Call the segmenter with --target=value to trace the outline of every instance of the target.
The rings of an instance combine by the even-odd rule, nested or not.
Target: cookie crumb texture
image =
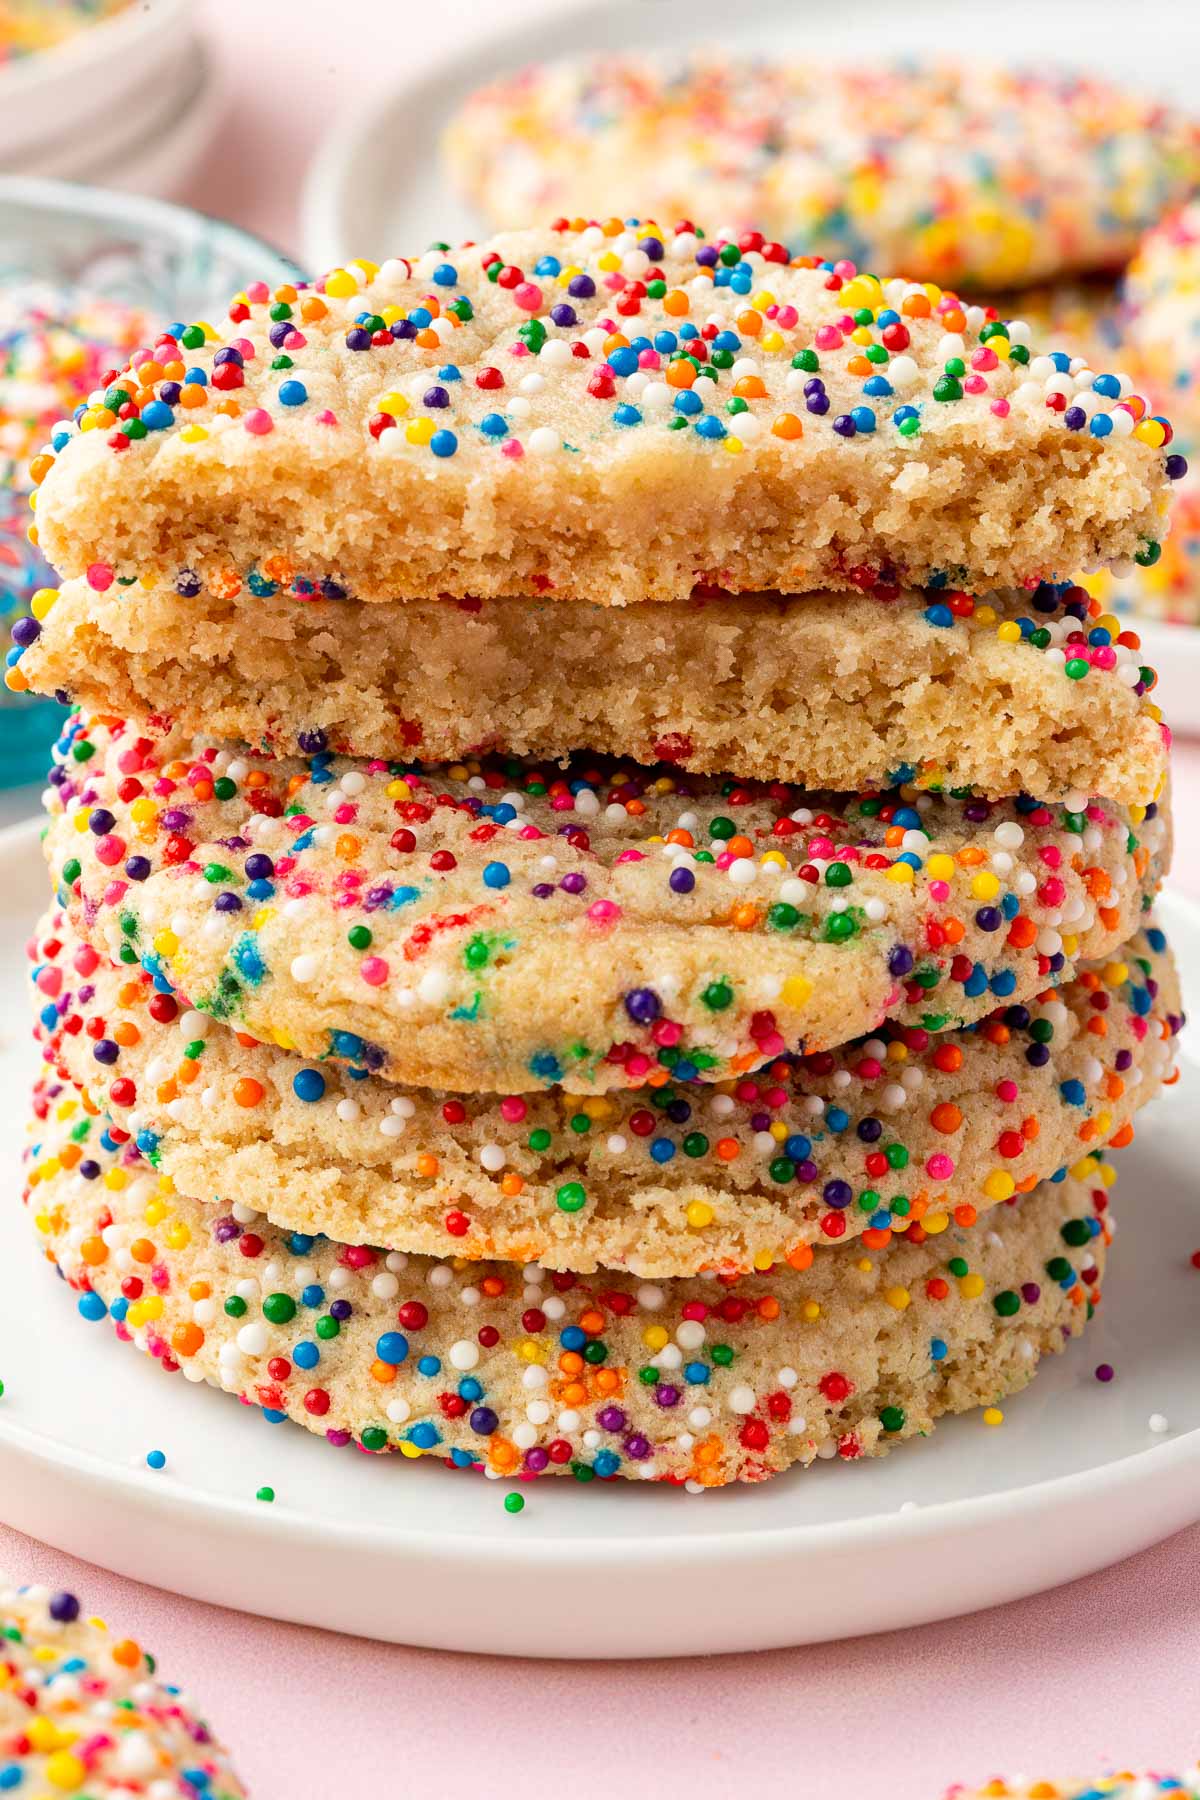
[[[470,96],[445,135],[450,171],[483,217],[494,229],[506,229],[551,210],[599,216],[644,210],[666,220],[692,212],[739,227],[759,226],[794,246],[852,258],[864,267],[921,271],[940,281],[1014,287],[1127,263],[1143,232],[1200,181],[1200,130],[1178,112],[1090,75],[941,59],[847,66],[775,56],[754,59],[702,49],[682,55],[608,54],[529,66],[486,85]]]
[[[1133,934],[1170,858],[1170,822],[1163,803],[1127,809],[1072,794],[1069,807],[916,793],[847,797],[586,761],[557,774],[519,760],[431,767],[339,760],[325,750],[297,759],[246,756],[110,719],[72,717],[55,751],[46,846],[61,904],[92,947],[149,973],[219,1020],[309,1057],[337,1059],[413,1086],[504,1094],[555,1087],[586,1094],[677,1079],[710,1082],[745,1074],[789,1050],[818,1051],[873,1031],[888,1018],[936,1032],[982,1018],[1001,1001],[1027,1002],[1074,962],[1108,956]]]
[[[345,755],[448,760],[497,747],[522,757],[562,760],[581,748],[696,770],[854,791],[910,778],[923,787],[971,788],[993,797],[1025,792],[1056,801],[1075,790],[1143,804],[1157,793],[1169,741],[1137,635],[1074,584],[979,600],[954,589],[876,596],[710,596],[668,610],[647,603],[614,609],[570,600],[410,601],[364,607],[295,590],[224,597],[206,587],[184,598],[168,583],[96,590],[76,580],[43,598],[42,623],[22,621],[18,668],[23,685],[68,695],[88,709],[169,720],[182,728],[291,754],[316,742]]]
[[[311,288],[248,286],[223,326],[174,323],[74,419],[61,421],[35,465],[39,542],[58,571],[102,583],[191,568],[226,582],[325,577],[364,600],[521,593],[608,603],[688,598],[697,586],[782,592],[946,583],[972,590],[1013,587],[1130,557],[1158,557],[1171,481],[1186,471],[1170,431],[1120,373],[1090,370],[1068,349],[1031,347],[1027,328],[932,286],[856,273],[853,263],[797,258],[755,233],[707,242],[692,229],[561,222],[548,230],[513,232],[478,245],[332,270]]]
[[[86,1615],[76,1595],[39,1586],[17,1587],[0,1576],[0,1792],[64,1800],[136,1800],[244,1800],[245,1791],[221,1747],[184,1692],[158,1678],[154,1659],[134,1640],[111,1631],[102,1619]]]
[[[327,1062],[320,1067],[223,1027],[158,988],[147,971],[105,961],[57,914],[31,942],[31,995],[46,1064],[183,1192],[250,1205],[280,1227],[348,1242],[375,1235],[397,1250],[541,1264],[586,1274],[604,1266],[655,1279],[714,1271],[726,1277],[779,1264],[805,1270],[820,1247],[860,1238],[866,1250],[884,1250],[896,1238],[919,1244],[1075,1167],[1097,1147],[1129,1143],[1136,1111],[1174,1079],[1175,1036],[1182,1024],[1177,976],[1163,933],[1151,924],[1112,961],[1045,990],[1031,1006],[1002,1007],[973,1031],[940,1035],[904,1028],[716,1086],[682,1082],[585,1099],[565,1094],[491,1096],[403,1090]]]
[[[881,1454],[908,1436],[928,1434],[938,1416],[992,1402],[1027,1385],[1040,1359],[1081,1332],[1099,1297],[1108,1241],[1108,1166],[1093,1158],[1089,1178],[1045,1185],[996,1215],[995,1227],[895,1247],[880,1257],[822,1254],[803,1275],[784,1268],[726,1283],[710,1276],[658,1286],[621,1273],[589,1279],[496,1263],[456,1264],[280,1232],[245,1207],[214,1208],[186,1198],[86,1114],[70,1088],[40,1090],[27,1196],[36,1235],[77,1296],[80,1311],[176,1373],[225,1388],[277,1420],[289,1416],[337,1445],[439,1458],[505,1476],[660,1479],[706,1487],[763,1479],[792,1465]]]

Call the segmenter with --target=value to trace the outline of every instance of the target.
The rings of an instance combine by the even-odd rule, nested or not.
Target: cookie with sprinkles
[[[1200,441],[1200,201],[1194,200],[1148,232],[1126,274],[1120,324],[1127,348],[1124,359],[1150,391],[1172,406],[1184,454]],[[1120,610],[1192,625],[1200,623],[1200,490],[1194,477],[1177,488],[1172,510],[1172,531],[1157,559],[1116,576],[1102,574],[1089,582],[1108,604]]]
[[[1120,372],[1099,369],[937,286],[857,272],[854,263],[796,256],[756,231],[706,238],[687,221],[672,229],[612,219],[503,234],[485,243],[333,269],[310,287],[249,285],[221,325],[175,322],[55,430],[34,462],[39,543],[59,573],[105,584],[191,568],[212,584],[323,580],[366,600],[520,593],[607,603],[687,598],[699,583],[735,591],[850,590],[883,581],[992,590],[1158,552],[1171,482],[1186,471],[1170,430]]]
[[[454,759],[492,745],[519,756],[557,760],[581,748],[694,769],[852,791],[909,778],[922,787],[970,788],[992,796],[1028,793],[1059,801],[1074,790],[1142,804],[1157,793],[1170,736],[1154,699],[1155,672],[1144,663],[1139,637],[1078,586],[1043,584],[1032,592],[976,599],[957,590],[851,595],[704,597],[665,612],[653,603],[616,608],[563,600],[411,601],[364,607],[303,589],[216,596],[193,575],[182,583],[96,590],[80,580],[40,596],[34,615],[17,623],[9,687],[67,695],[93,710],[167,719],[184,728],[291,754],[319,747],[364,756]]]
[[[790,1050],[818,1051],[875,1030],[888,1018],[936,1032],[984,1017],[1001,1001],[1024,1005],[1067,965],[1109,955],[1131,936],[1167,865],[1171,836],[1164,802],[1126,809],[1079,794],[1056,806],[900,790],[849,797],[583,760],[558,772],[522,761],[418,767],[335,758],[325,750],[303,759],[244,756],[184,736],[74,715],[54,752],[46,847],[61,903],[92,947],[143,967],[202,1011],[307,1057],[338,1059],[411,1085],[504,1094],[554,1087],[591,1094],[668,1079],[713,1082],[745,1073]]]
[[[158,1677],[155,1661],[135,1640],[112,1632],[101,1618],[88,1615],[76,1595],[39,1586],[18,1587],[0,1576],[0,1792],[66,1800],[224,1800],[243,1800],[245,1791],[222,1748],[184,1691]]]
[[[784,1267],[730,1281],[710,1275],[658,1285],[618,1272],[591,1279],[501,1263],[438,1261],[280,1231],[243,1206],[223,1211],[186,1198],[86,1115],[71,1089],[37,1096],[38,1142],[30,1155],[28,1201],[36,1235],[75,1293],[83,1318],[106,1324],[169,1371],[225,1388],[278,1421],[288,1416],[341,1446],[428,1456],[506,1476],[661,1479],[703,1487],[763,1479],[791,1465],[880,1454],[908,1436],[928,1434],[939,1415],[985,1405],[988,1423],[1003,1418],[995,1403],[1028,1383],[1040,1358],[1082,1331],[1098,1297],[1110,1232],[1106,1185],[1113,1171],[1094,1158],[1086,1178],[1042,1185],[981,1229],[896,1245],[879,1255],[822,1255],[803,1273]]]
[[[1174,1079],[1174,1039],[1182,1021],[1177,976],[1161,930],[1149,925],[1114,960],[1049,989],[1031,1006],[1004,1007],[974,1029],[935,1037],[909,1027],[712,1087],[682,1082],[601,1096],[440,1094],[405,1090],[247,1040],[157,988],[146,971],[104,961],[59,915],[46,920],[29,946],[36,1027],[50,1071],[80,1089],[85,1104],[187,1193],[251,1206],[280,1227],[351,1242],[371,1233],[397,1250],[531,1263],[583,1272],[619,1267],[650,1279],[811,1263],[814,1248],[858,1237],[872,1251],[900,1236],[919,1244],[1075,1167],[1097,1146],[1130,1142],[1135,1112]]]
[[[1182,1774],[1114,1772],[1085,1781],[1015,1778],[994,1778],[979,1788],[969,1788],[957,1784],[946,1790],[944,1800],[1200,1800],[1200,1765]]]
[[[669,220],[691,211],[738,228],[757,226],[793,246],[942,281],[1012,287],[1125,264],[1142,232],[1200,181],[1200,126],[1159,102],[1084,73],[947,59],[839,64],[780,56],[750,58],[707,47],[667,55],[595,54],[507,73],[470,95],[445,134],[444,147],[452,174],[489,226],[504,230],[549,213],[642,213]]]

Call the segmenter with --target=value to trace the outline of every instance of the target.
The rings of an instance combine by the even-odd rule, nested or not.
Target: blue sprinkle
[[[80,1296],[78,1303],[78,1310],[82,1317],[91,1322],[97,1322],[105,1317],[108,1309],[100,1295],[94,1292],[89,1292]]]
[[[483,880],[485,885],[494,889],[502,889],[508,886],[511,880],[511,874],[507,865],[498,861],[487,863],[483,872]]]
[[[277,394],[281,404],[288,407],[295,407],[304,404],[308,398],[308,392],[303,383],[297,380],[289,380],[282,383]]]
[[[300,1100],[309,1103],[318,1102],[326,1093],[326,1081],[320,1070],[305,1068],[297,1072],[293,1080],[293,1091]]]
[[[379,1360],[387,1364],[398,1366],[408,1359],[409,1345],[407,1338],[400,1332],[390,1331],[381,1335],[376,1344],[376,1354]]]
[[[153,1449],[146,1454],[145,1460],[148,1467],[155,1470],[163,1469],[166,1463],[165,1453],[158,1449]]]

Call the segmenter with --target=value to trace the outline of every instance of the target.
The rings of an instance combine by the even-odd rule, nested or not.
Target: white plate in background
[[[418,1646],[521,1655],[621,1658],[763,1649],[903,1627],[1007,1601],[1091,1573],[1200,1517],[1200,1276],[1188,1260],[1200,1243],[1194,1116],[1200,1101],[1200,1050],[1194,1029],[1182,1039],[1183,1076],[1126,1155],[1116,1190],[1117,1237],[1099,1316],[1081,1341],[1045,1363],[1030,1389],[1005,1403],[1002,1428],[984,1428],[978,1413],[942,1422],[929,1442],[902,1445],[886,1459],[799,1469],[762,1484],[693,1496],[661,1485],[543,1480],[522,1487],[526,1509],[515,1517],[502,1508],[507,1485],[440,1465],[338,1450],[290,1423],[268,1425],[257,1409],[172,1375],[80,1316],[74,1298],[37,1254],[18,1194],[26,1092],[35,1066],[19,948],[47,896],[35,822],[0,833],[0,1019],[0,1125],[7,1148],[0,1222],[0,1264],[8,1277],[0,1322],[0,1517],[45,1542],[166,1590],[251,1612]],[[1187,989],[1200,993],[1200,908],[1179,899],[1162,904]],[[148,1449],[164,1450],[167,1466],[156,1474],[144,1464]],[[1093,1373],[1103,1361],[1117,1370],[1106,1386]],[[274,1504],[255,1501],[260,1484],[275,1488]],[[1155,1412],[1170,1421],[1166,1433],[1149,1429]]]

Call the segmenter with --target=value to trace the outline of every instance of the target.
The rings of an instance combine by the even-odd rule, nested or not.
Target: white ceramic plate
[[[26,164],[33,148],[69,138],[87,147],[92,129],[103,132],[113,118],[143,105],[151,83],[174,60],[194,11],[188,0],[138,0],[108,20],[84,27],[55,48],[16,60],[0,68],[0,161],[6,171]]]
[[[306,183],[303,210],[304,249],[311,266],[323,269],[351,257],[402,254],[441,238],[457,241],[479,232],[482,222],[455,193],[434,152],[451,113],[474,87],[533,61],[598,51],[663,50],[714,42],[732,54],[751,52],[856,58],[906,54],[980,55],[1092,69],[1191,106],[1195,72],[1178,48],[1195,37],[1195,0],[1156,0],[1152,29],[1131,30],[1125,0],[1008,0],[1002,32],[986,42],[973,34],[968,8],[947,8],[944,0],[909,0],[903,7],[867,0],[852,8],[818,7],[795,0],[757,0],[734,8],[725,0],[561,0],[551,13],[543,1],[534,19],[527,3],[516,18],[497,8],[493,33],[474,26],[464,44],[418,74],[401,78],[370,106],[357,100],[326,138]]]
[[[523,1514],[504,1512],[505,1485],[421,1463],[337,1451],[289,1423],[269,1427],[257,1410],[164,1373],[106,1331],[86,1323],[34,1248],[18,1197],[24,1094],[36,1060],[28,1039],[19,947],[45,897],[45,880],[32,823],[0,834],[0,1019],[0,1128],[6,1141],[0,1263],[9,1278],[0,1318],[0,1517],[55,1546],[170,1591],[263,1614],[415,1645],[506,1654],[633,1657],[769,1648],[915,1624],[1001,1602],[1089,1573],[1160,1538],[1200,1515],[1200,1276],[1188,1260],[1200,1243],[1194,1109],[1200,1101],[1200,1044],[1185,1037],[1184,1076],[1127,1157],[1116,1197],[1120,1233],[1100,1315],[1083,1341],[1045,1365],[1031,1389],[1005,1405],[1005,1425],[988,1429],[977,1414],[945,1422],[928,1443],[904,1445],[884,1461],[799,1470],[761,1486],[689,1496],[671,1488],[544,1481],[526,1486]],[[1162,906],[1192,992],[1200,992],[1200,908],[1178,900]],[[166,1452],[163,1471],[146,1468],[149,1449]],[[1117,1369],[1108,1386],[1093,1376],[1102,1361]],[[255,1501],[260,1484],[276,1489],[274,1505]],[[1170,1421],[1165,1434],[1148,1428],[1153,1413]]]

